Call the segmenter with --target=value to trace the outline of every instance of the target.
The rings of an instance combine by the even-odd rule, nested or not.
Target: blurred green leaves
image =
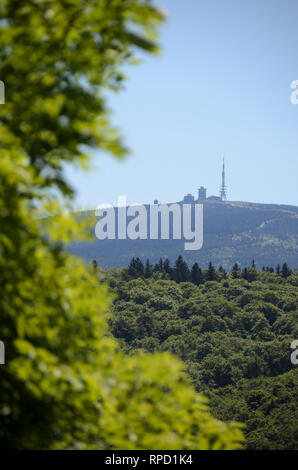
[[[135,0],[80,0],[44,1],[4,0],[1,4],[0,45],[0,74],[6,84],[7,91],[6,104],[1,110],[1,147],[8,148],[18,145],[29,159],[36,173],[47,186],[57,186],[65,194],[72,192],[61,174],[62,161],[84,161],[87,147],[104,149],[121,158],[128,152],[117,132],[109,123],[109,115],[104,91],[109,88],[116,90],[121,88],[123,76],[120,66],[133,59],[138,48],[151,52],[157,52],[157,29],[162,20],[162,13],[147,1]]]
[[[0,76],[6,83],[6,104],[1,107],[0,132],[0,336],[6,347],[6,364],[0,370],[0,448],[35,449],[106,449],[237,448],[243,437],[237,425],[226,425],[212,418],[202,398],[196,394],[183,372],[181,363],[168,355],[138,355],[131,357],[123,355],[109,331],[106,318],[111,301],[107,288],[78,260],[63,251],[62,242],[81,235],[89,222],[71,218],[69,206],[57,201],[57,192],[68,198],[74,193],[64,178],[63,169],[64,162],[87,164],[89,148],[101,148],[120,158],[127,153],[117,131],[110,126],[104,89],[121,89],[122,77],[121,66],[134,58],[136,47],[153,53],[157,50],[156,35],[163,16],[149,1],[141,0],[2,0],[0,7]]]

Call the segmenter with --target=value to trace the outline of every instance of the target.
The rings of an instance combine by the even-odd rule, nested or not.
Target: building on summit
[[[205,187],[201,186],[198,190],[198,200],[205,200],[207,197],[207,189]]]
[[[195,202],[194,200],[194,196],[191,194],[189,193],[185,196],[184,197],[183,203],[186,203],[191,204]]]
[[[220,187],[219,196],[212,195],[208,197],[207,196],[207,189],[203,186],[201,186],[198,190],[198,199],[195,201],[194,195],[188,194],[184,196],[183,203],[188,203],[190,204],[196,202],[200,202],[206,200],[222,201],[226,201],[227,199],[227,188],[225,184],[225,162],[223,158],[222,177],[222,182]]]

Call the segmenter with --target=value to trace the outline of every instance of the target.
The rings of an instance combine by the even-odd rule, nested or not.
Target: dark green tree
[[[217,279],[216,271],[211,261],[210,260],[207,271],[206,272],[206,280],[209,281],[213,281]]]
[[[128,270],[128,275],[133,278],[143,277],[144,275],[144,266],[142,262],[139,258],[135,258],[133,257],[129,265]]]
[[[245,267],[242,272],[242,278],[248,280],[248,271],[247,267]]]
[[[290,270],[287,264],[288,263],[285,263],[282,265],[281,274],[283,278],[285,278],[289,277],[292,273],[291,268]]]
[[[183,259],[181,255],[180,255],[175,262],[174,273],[173,272],[174,278],[174,279],[177,283],[189,281],[190,279],[190,272],[187,264]]]
[[[199,285],[203,283],[203,275],[202,271],[199,266],[197,262],[195,262],[191,270],[191,282],[195,284],[195,285]]]
[[[158,263],[156,263],[154,267],[154,271],[159,273],[163,274],[165,273],[164,268],[164,264],[162,258],[160,258]]]
[[[219,273],[225,275],[226,273],[226,272],[222,265],[221,264],[218,270]]]
[[[152,270],[152,265],[150,263],[149,259],[146,260],[144,276],[148,279],[149,278],[152,276],[153,268]]]
[[[241,274],[241,270],[237,262],[233,265],[233,267],[231,273],[232,277],[236,279],[237,278],[239,278]]]
[[[170,265],[169,259],[167,257],[164,262],[163,269],[164,267],[164,271],[167,275],[171,276],[172,269]]]

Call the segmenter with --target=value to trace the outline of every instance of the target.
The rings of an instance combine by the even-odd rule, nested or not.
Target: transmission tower
[[[225,183],[225,162],[223,157],[222,179],[222,183],[220,189],[220,196],[223,201],[226,201],[227,199],[227,195],[226,191],[227,189]]]

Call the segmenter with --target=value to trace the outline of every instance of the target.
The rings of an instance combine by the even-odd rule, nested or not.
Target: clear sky
[[[298,79],[298,0],[156,0],[156,4],[168,11],[168,18],[161,31],[162,54],[157,57],[146,56],[142,65],[128,68],[129,79],[124,91],[111,99],[112,120],[120,129],[132,154],[122,163],[100,152],[95,154],[92,172],[84,173],[67,169],[67,176],[77,190],[77,203],[84,208],[92,208],[101,203],[116,203],[118,195],[126,195],[129,203],[147,203],[156,198],[163,203],[181,200],[186,193],[197,194],[197,188],[202,185],[207,187],[208,195],[217,194],[220,186],[222,156],[226,161],[226,181],[229,200],[298,205],[298,106],[291,103],[291,82]]]

